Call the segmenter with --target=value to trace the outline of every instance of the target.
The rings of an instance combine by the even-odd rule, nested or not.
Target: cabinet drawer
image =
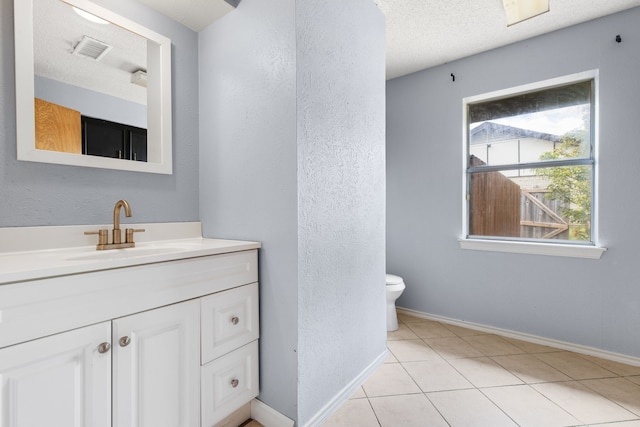
[[[203,366],[201,370],[202,427],[210,427],[235,411],[258,395],[259,390],[258,369],[258,341],[256,340]]]
[[[201,299],[201,362],[205,364],[237,348],[257,339],[259,335],[258,283],[253,283],[248,285],[211,295]]]

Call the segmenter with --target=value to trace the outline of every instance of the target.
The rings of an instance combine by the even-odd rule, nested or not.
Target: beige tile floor
[[[418,318],[399,315],[399,330],[388,334],[389,355],[386,361],[353,395],[343,406],[324,423],[322,427],[411,427],[466,426],[489,427],[517,426],[536,427],[585,426],[640,427],[640,368],[601,359]]]

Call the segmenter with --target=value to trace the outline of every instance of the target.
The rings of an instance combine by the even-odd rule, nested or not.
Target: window
[[[596,72],[591,72],[576,76],[465,99],[465,204],[466,240],[503,241],[573,245],[594,245],[594,177],[595,171],[594,132]]]

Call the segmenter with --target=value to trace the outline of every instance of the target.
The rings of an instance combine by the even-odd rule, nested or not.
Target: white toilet
[[[403,292],[406,287],[402,277],[390,274],[386,274],[386,289],[387,311],[387,331],[394,331],[398,329],[398,325],[395,302]]]

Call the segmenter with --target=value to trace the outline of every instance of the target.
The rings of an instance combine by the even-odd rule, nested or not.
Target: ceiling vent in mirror
[[[81,41],[76,45],[72,53],[75,55],[86,57],[98,61],[102,59],[112,48],[112,46],[92,38],[85,35]]]

